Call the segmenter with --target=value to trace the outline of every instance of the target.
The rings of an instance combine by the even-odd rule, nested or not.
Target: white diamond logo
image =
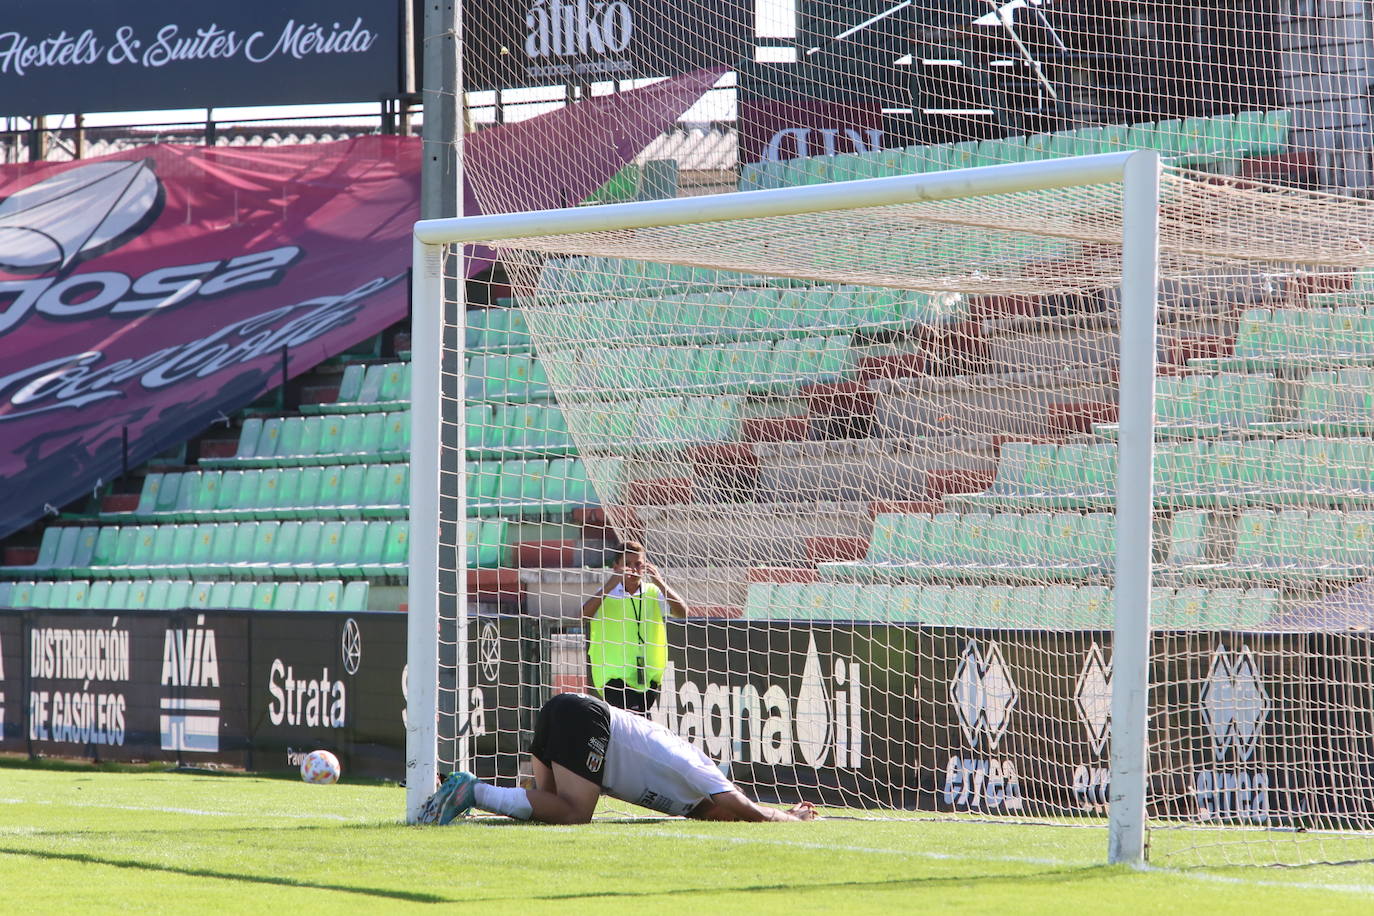
[[[975,750],[995,750],[1007,731],[1010,717],[1018,698],[1018,692],[996,643],[988,643],[986,652],[981,651],[976,640],[970,640],[960,658],[950,689],[950,695],[968,745]]]
[[[1110,735],[1111,719],[1112,677],[1111,667],[1105,660],[1102,650],[1094,641],[1089,649],[1075,689],[1075,703],[1081,719],[1089,735],[1089,741],[1094,753],[1099,756],[1104,752]]]
[[[1202,714],[1212,741],[1215,759],[1221,763],[1234,748],[1237,760],[1246,761],[1252,756],[1271,707],[1271,700],[1260,679],[1258,666],[1249,647],[1243,645],[1239,651],[1230,652],[1223,643],[1214,650],[1208,674],[1200,695]]]

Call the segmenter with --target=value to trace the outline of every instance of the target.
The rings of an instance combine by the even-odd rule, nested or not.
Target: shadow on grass
[[[806,883],[797,882],[730,886],[605,891],[601,890],[569,893],[533,894],[516,898],[496,896],[450,902],[483,905],[504,902],[569,902],[599,900],[633,900],[659,897],[676,898],[722,893],[736,894],[809,893],[820,891],[899,891],[905,888],[917,890],[945,885],[967,886],[983,882],[1013,882],[1022,888],[1028,884],[1057,885],[1127,873],[1124,866],[1094,865],[1033,872],[968,874],[922,877],[898,877],[885,879]]]
[[[268,885],[281,887],[331,891],[417,903],[449,903],[460,902],[444,896],[418,892],[312,882],[272,876],[221,872],[203,868],[181,867],[124,859],[118,859],[80,853],[67,853],[0,846],[0,856],[11,855],[53,861],[61,861],[183,876],[237,882],[253,885]]]

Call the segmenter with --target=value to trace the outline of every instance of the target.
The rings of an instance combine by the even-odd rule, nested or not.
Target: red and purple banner
[[[292,376],[401,319],[408,308],[409,238],[418,209],[419,147],[413,139],[374,137],[330,144],[245,150],[156,146],[93,160],[0,167],[0,536],[110,480],[123,469],[122,441],[127,429],[130,464],[137,464],[198,432],[280,384],[284,350]]]
[[[130,468],[195,435],[281,384],[284,359],[292,377],[407,317],[412,228],[420,208],[420,142],[417,138],[369,137],[335,143],[244,149],[156,146],[86,161],[0,166],[0,538],[110,481],[123,471],[125,435]],[[567,206],[587,197],[650,143],[714,83],[720,71],[696,71],[636,90],[588,100],[523,122],[490,128],[469,138],[467,212],[497,212]],[[478,249],[469,270],[488,268],[490,249]]]

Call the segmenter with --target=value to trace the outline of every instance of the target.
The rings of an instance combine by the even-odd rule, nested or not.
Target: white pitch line
[[[76,802],[57,802],[49,800],[38,800],[7,798],[0,798],[0,804],[26,804],[55,805],[72,807],[154,812],[219,817],[268,817],[288,819],[313,820],[319,819],[362,823],[367,821],[334,814],[303,814],[283,813],[219,811],[165,806],[142,806]]]
[[[816,843],[766,838],[720,837],[710,835],[674,833],[678,836],[714,842],[784,846],[828,851],[839,851],[907,856],[934,860],[983,861],[1016,864],[1076,867],[1089,867],[1095,863],[1043,858],[1006,856],[963,856],[930,851]],[[1140,870],[1200,881],[1257,887],[1278,888],[1367,895],[1374,894],[1374,885],[1346,884],[1329,884],[1246,879],[1241,877],[1217,875],[1204,872],[1146,866]]]

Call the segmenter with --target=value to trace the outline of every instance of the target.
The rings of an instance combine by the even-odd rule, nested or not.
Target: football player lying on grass
[[[816,815],[811,803],[803,802],[785,810],[758,805],[742,794],[702,752],[649,719],[611,707],[600,699],[579,694],[559,694],[547,701],[538,714],[530,748],[536,788],[496,787],[483,782],[469,772],[454,772],[424,805],[419,816],[419,823],[446,824],[475,808],[513,818],[555,824],[577,824],[590,822],[601,794],[671,815],[718,821],[775,821],[812,820]]]

